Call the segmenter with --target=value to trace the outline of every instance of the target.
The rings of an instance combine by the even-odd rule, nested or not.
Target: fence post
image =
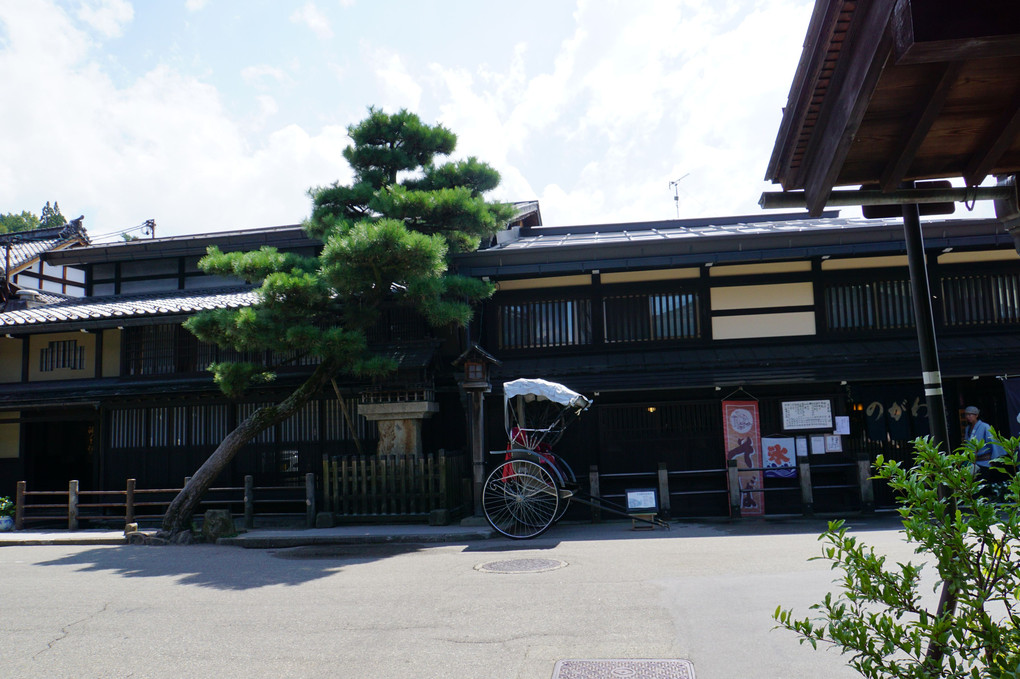
[[[252,475],[246,475],[244,478],[244,495],[243,499],[244,511],[244,525],[246,530],[250,530],[254,528],[254,503],[255,497],[254,479]]]
[[[136,479],[132,478],[128,478],[126,484],[125,511],[125,524],[134,523],[135,519],[135,506],[134,508],[135,499]]]
[[[450,501],[450,493],[448,481],[448,476],[449,472],[448,465],[448,460],[444,452],[440,452],[438,456],[439,466],[438,472],[439,476],[439,496],[438,509],[450,509],[452,504]]]
[[[659,504],[660,517],[667,521],[671,518],[671,503],[667,464],[660,462],[658,466]]]
[[[311,528],[315,526],[316,507],[315,498],[315,477],[314,473],[307,473],[305,477],[306,484],[306,527]]]
[[[871,462],[870,457],[866,452],[858,455],[857,463],[858,465],[858,474],[863,510],[869,512],[874,510],[874,492],[871,475]]]
[[[800,482],[802,502],[805,516],[813,516],[813,493],[810,466],[806,460],[798,463],[798,474]]]
[[[323,474],[323,487],[324,509],[328,512],[334,511],[333,497],[332,497],[330,481],[331,483],[328,454],[322,454]]]
[[[600,498],[599,481],[599,475],[597,465],[591,465],[589,470],[590,490],[592,498]],[[597,502],[591,505],[591,515],[593,523],[601,521],[601,510]]]
[[[79,480],[70,480],[68,494],[68,530],[78,530],[78,509],[79,497],[78,499],[79,484]]]
[[[16,492],[15,523],[15,530],[22,530],[24,525],[25,512],[24,501],[25,503],[26,481],[17,481]]]
[[[729,493],[730,510],[731,518],[741,518],[742,495],[739,480],[739,474],[736,460],[729,460],[727,468],[727,477]]]

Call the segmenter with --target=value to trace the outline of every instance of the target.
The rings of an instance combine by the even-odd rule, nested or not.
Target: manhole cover
[[[543,558],[522,558],[518,559],[503,560],[484,563],[476,566],[476,570],[495,573],[524,573],[550,571],[564,567],[568,564],[562,560]]]
[[[690,661],[679,659],[606,659],[604,660],[562,660],[556,663],[552,679],[614,679],[623,678],[646,679],[695,679],[693,666]]]

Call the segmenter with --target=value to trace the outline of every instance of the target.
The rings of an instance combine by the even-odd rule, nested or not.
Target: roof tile
[[[100,320],[108,318],[154,317],[181,314],[220,308],[234,308],[251,305],[256,301],[256,295],[253,288],[246,286],[201,290],[184,290],[169,294],[165,292],[137,295],[71,298],[52,304],[0,313],[0,330],[57,322],[69,322],[85,320]]]

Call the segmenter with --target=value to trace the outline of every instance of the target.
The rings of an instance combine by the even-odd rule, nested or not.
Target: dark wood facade
[[[440,412],[422,424],[425,451],[465,451],[468,442],[465,404],[452,361],[476,341],[502,363],[493,369],[493,393],[486,399],[487,449],[504,447],[500,383],[523,376],[555,380],[595,398],[595,406],[568,430],[557,449],[582,476],[596,465],[606,496],[655,476],[661,464],[669,475],[674,517],[727,514],[721,401],[735,392],[758,399],[762,435],[780,432],[780,403],[791,398],[825,398],[852,423],[841,452],[811,455],[817,511],[858,509],[857,459],[881,454],[906,458],[909,437],[924,433],[922,418],[879,436],[869,432],[864,406],[876,397],[915,403],[920,387],[904,256],[891,224],[786,215],[567,228],[516,227],[481,251],[457,259],[458,271],[494,280],[498,290],[466,332],[430,336],[421,320],[396,313],[384,320],[374,341],[402,349],[409,375],[428,375]],[[120,488],[129,476],[142,486],[178,486],[231,428],[260,402],[271,400],[311,368],[297,363],[280,372],[278,389],[254,393],[242,403],[226,400],[203,371],[208,362],[233,356],[195,341],[179,324],[197,308],[244,304],[246,288],[239,282],[196,275],[193,264],[208,243],[241,250],[276,243],[283,249],[313,248],[297,227],[101,246],[54,255],[53,266],[75,263],[87,273],[89,296],[79,302],[2,315],[0,396],[0,495],[24,477],[37,489],[78,478],[93,488]],[[1020,372],[1020,266],[1008,235],[997,221],[943,221],[929,225],[929,264],[951,404],[979,406],[1000,427],[1006,411],[995,375]],[[322,456],[357,452],[332,389],[323,392],[294,418],[257,437],[235,461],[222,483],[235,484],[249,473],[262,485],[292,484],[321,467]],[[798,513],[801,509],[796,479],[768,479],[767,513]],[[370,449],[376,435],[374,424],[358,418],[357,437]],[[340,382],[345,398],[368,392],[370,385]],[[272,363],[281,356],[247,356]]]

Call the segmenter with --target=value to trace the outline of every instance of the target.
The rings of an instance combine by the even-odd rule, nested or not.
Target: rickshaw
[[[503,384],[504,422],[509,442],[506,450],[490,451],[504,458],[487,477],[482,493],[483,509],[487,520],[496,531],[510,538],[523,539],[535,537],[543,533],[563,516],[572,500],[668,529],[669,524],[656,518],[649,520],[629,515],[625,509],[603,499],[583,492],[572,469],[565,459],[554,454],[551,449],[561,438],[566,428],[592,405],[592,400],[560,384],[540,379],[518,379]]]

